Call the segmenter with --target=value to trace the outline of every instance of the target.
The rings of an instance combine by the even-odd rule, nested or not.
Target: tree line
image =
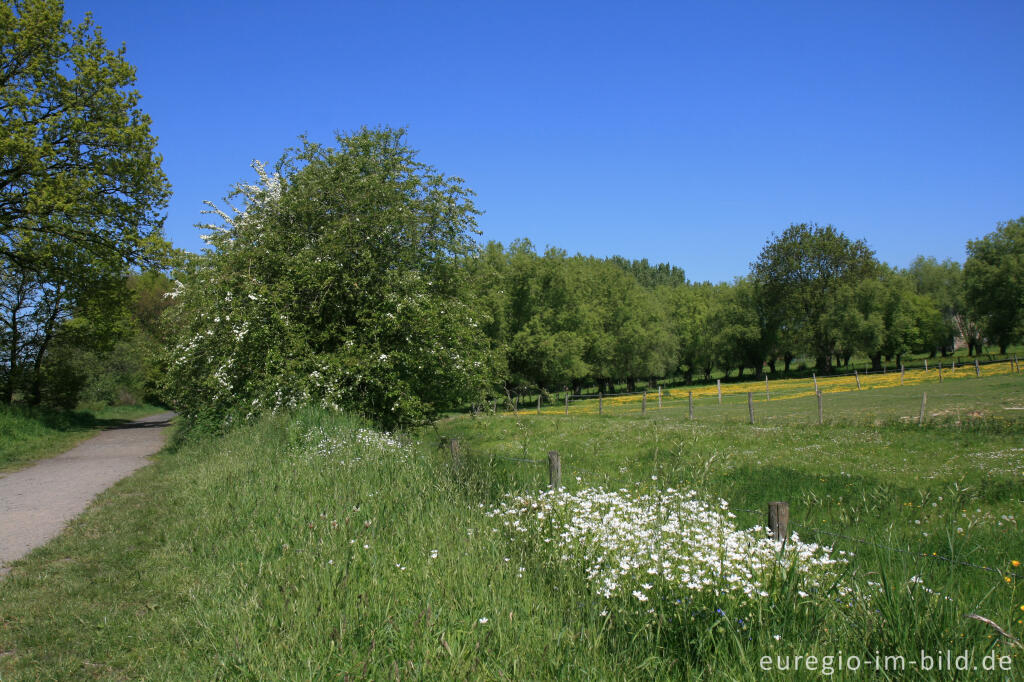
[[[947,354],[959,338],[976,354],[986,342],[1003,350],[1024,337],[1024,219],[1012,220],[968,245],[965,265],[921,257],[903,270],[881,263],[863,241],[852,240],[832,226],[793,225],[767,242],[747,274],[729,283],[691,282],[679,267],[620,258],[594,258],[549,248],[541,254],[527,241],[478,245],[477,211],[466,183],[421,161],[399,128],[363,128],[324,145],[303,139],[270,167],[254,164],[258,182],[233,187],[234,211],[211,206],[206,249],[196,255],[176,252],[162,235],[169,188],[124,50],[110,51],[89,17],[76,25],[64,19],[61,0],[0,0],[0,398],[0,402],[56,405],[160,399],[191,419],[224,423],[310,401],[361,413],[388,427],[428,422],[446,409],[507,391],[597,388],[675,377],[691,382],[722,374],[786,370],[805,358],[824,374],[862,354],[876,366],[911,353]]]
[[[1022,338],[1021,290],[1011,274],[1024,248],[1024,221],[1003,223],[990,235],[967,243],[967,264],[921,256],[904,269],[883,264],[862,240],[852,240],[831,225],[795,224],[767,242],[747,274],[729,283],[691,282],[678,267],[614,257],[603,259],[549,249],[540,255],[526,239],[505,246],[491,241],[463,262],[472,288],[479,295],[484,331],[498,356],[506,389],[581,390],[585,385],[606,392],[616,383],[635,391],[636,382],[678,377],[686,381],[709,380],[714,372],[734,374],[789,371],[798,358],[807,358],[820,374],[848,364],[853,356],[865,355],[878,371],[884,362],[899,363],[906,354],[948,355],[960,341],[974,354],[986,343],[997,345],[1001,351]]]

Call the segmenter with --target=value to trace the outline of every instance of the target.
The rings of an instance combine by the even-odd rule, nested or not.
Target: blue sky
[[[963,260],[965,242],[994,230],[997,222],[1024,216],[1024,2],[669,2],[323,2],[66,0],[66,15],[76,21],[90,10],[110,45],[125,43],[174,189],[166,224],[167,235],[180,247],[198,251],[202,200],[221,198],[233,182],[252,179],[251,159],[274,160],[303,133],[320,142],[363,125],[406,126],[422,160],[461,178],[478,193],[483,238],[507,242],[518,238],[602,257],[615,254],[678,264],[694,280],[728,280],[745,272],[768,238],[794,222],[832,223],[852,238],[864,238],[884,261],[904,267],[918,254]]]

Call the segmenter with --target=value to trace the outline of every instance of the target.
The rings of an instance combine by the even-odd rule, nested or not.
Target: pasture
[[[1024,544],[1020,530],[1024,493],[1023,426],[1011,408],[1024,401],[1024,377],[1008,374],[944,382],[937,393],[963,412],[933,413],[925,426],[903,419],[920,385],[827,394],[847,416],[819,426],[806,414],[807,395],[769,401],[753,426],[744,422],[745,401],[717,409],[717,397],[691,420],[678,405],[636,413],[459,416],[406,436],[384,435],[349,417],[312,408],[269,417],[217,437],[194,433],[157,457],[156,464],[111,489],[59,539],[19,562],[0,588],[0,674],[5,679],[681,679],[818,679],[822,670],[797,673],[760,667],[764,656],[918,656],[920,652],[967,652],[975,665],[991,654],[1008,666],[995,679],[1020,679],[1024,655],[1017,642],[1024,634]],[[789,501],[794,537],[775,550],[762,534],[766,504],[775,500]],[[875,679],[986,679],[984,672],[924,671],[906,663],[902,669],[873,670]],[[563,494],[545,494],[549,450],[561,452]],[[667,556],[691,573],[689,589],[659,564]],[[460,440],[458,459],[437,444],[443,438]],[[615,522],[614,547],[600,527],[605,514]],[[702,538],[697,546],[663,544],[668,537]],[[863,672],[833,670],[834,679],[861,679]],[[604,546],[598,566],[591,550]]]

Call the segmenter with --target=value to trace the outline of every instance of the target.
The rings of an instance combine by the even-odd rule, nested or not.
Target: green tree
[[[969,344],[969,350],[973,355],[977,334],[971,322],[965,303],[963,273],[960,264],[950,259],[940,262],[933,257],[918,256],[905,272],[917,294],[925,299],[926,304],[919,311],[919,325],[921,336],[918,350],[929,352],[933,358],[939,351],[944,355],[952,350],[957,336],[961,336]]]
[[[0,378],[3,384],[0,399],[9,402],[19,390],[32,402],[40,401],[43,390],[43,367],[56,335],[74,311],[97,310],[104,305],[120,305],[123,301],[129,266],[160,264],[170,249],[161,236],[162,213],[169,191],[146,115],[139,109],[134,67],[125,60],[123,47],[115,53],[108,49],[89,15],[77,26],[65,20],[60,0],[6,0],[0,4],[0,287]]]
[[[829,372],[840,341],[835,324],[838,310],[851,289],[874,272],[877,265],[874,254],[862,240],[852,241],[831,225],[798,224],[790,226],[782,235],[768,242],[752,266],[752,276],[759,301],[766,317],[765,338],[782,336],[813,356],[820,372]]]
[[[967,304],[977,317],[988,340],[998,345],[1001,353],[1005,353],[1008,346],[1024,336],[1024,217],[998,224],[995,231],[978,240],[967,241],[968,257],[964,266],[965,291]]]
[[[222,223],[210,226],[209,249],[186,265],[176,297],[181,302],[169,311],[176,336],[169,362],[167,388],[170,399],[190,419],[226,420],[308,402],[357,411],[388,427],[427,422],[445,408],[480,397],[490,386],[494,368],[468,291],[461,260],[474,249],[475,207],[464,183],[420,162],[405,142],[403,130],[363,129],[349,136],[337,136],[335,149],[305,140],[299,148],[287,151],[271,174],[256,164],[261,183],[235,188],[245,205],[236,216],[218,210]]]

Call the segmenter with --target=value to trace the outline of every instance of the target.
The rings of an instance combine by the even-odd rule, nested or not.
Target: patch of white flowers
[[[514,496],[489,512],[517,540],[545,548],[557,560],[579,568],[598,594],[606,598],[623,596],[641,603],[652,599],[676,602],[709,596],[712,602],[728,594],[731,601],[749,602],[770,596],[772,577],[793,570],[801,595],[834,587],[838,595],[849,594],[850,588],[839,580],[839,572],[847,560],[827,547],[801,542],[795,533],[784,543],[773,541],[765,528],[738,529],[723,499],[712,505],[700,499],[695,491],[666,491],[643,494],[639,490],[591,488],[575,492],[560,490],[531,495]]]

